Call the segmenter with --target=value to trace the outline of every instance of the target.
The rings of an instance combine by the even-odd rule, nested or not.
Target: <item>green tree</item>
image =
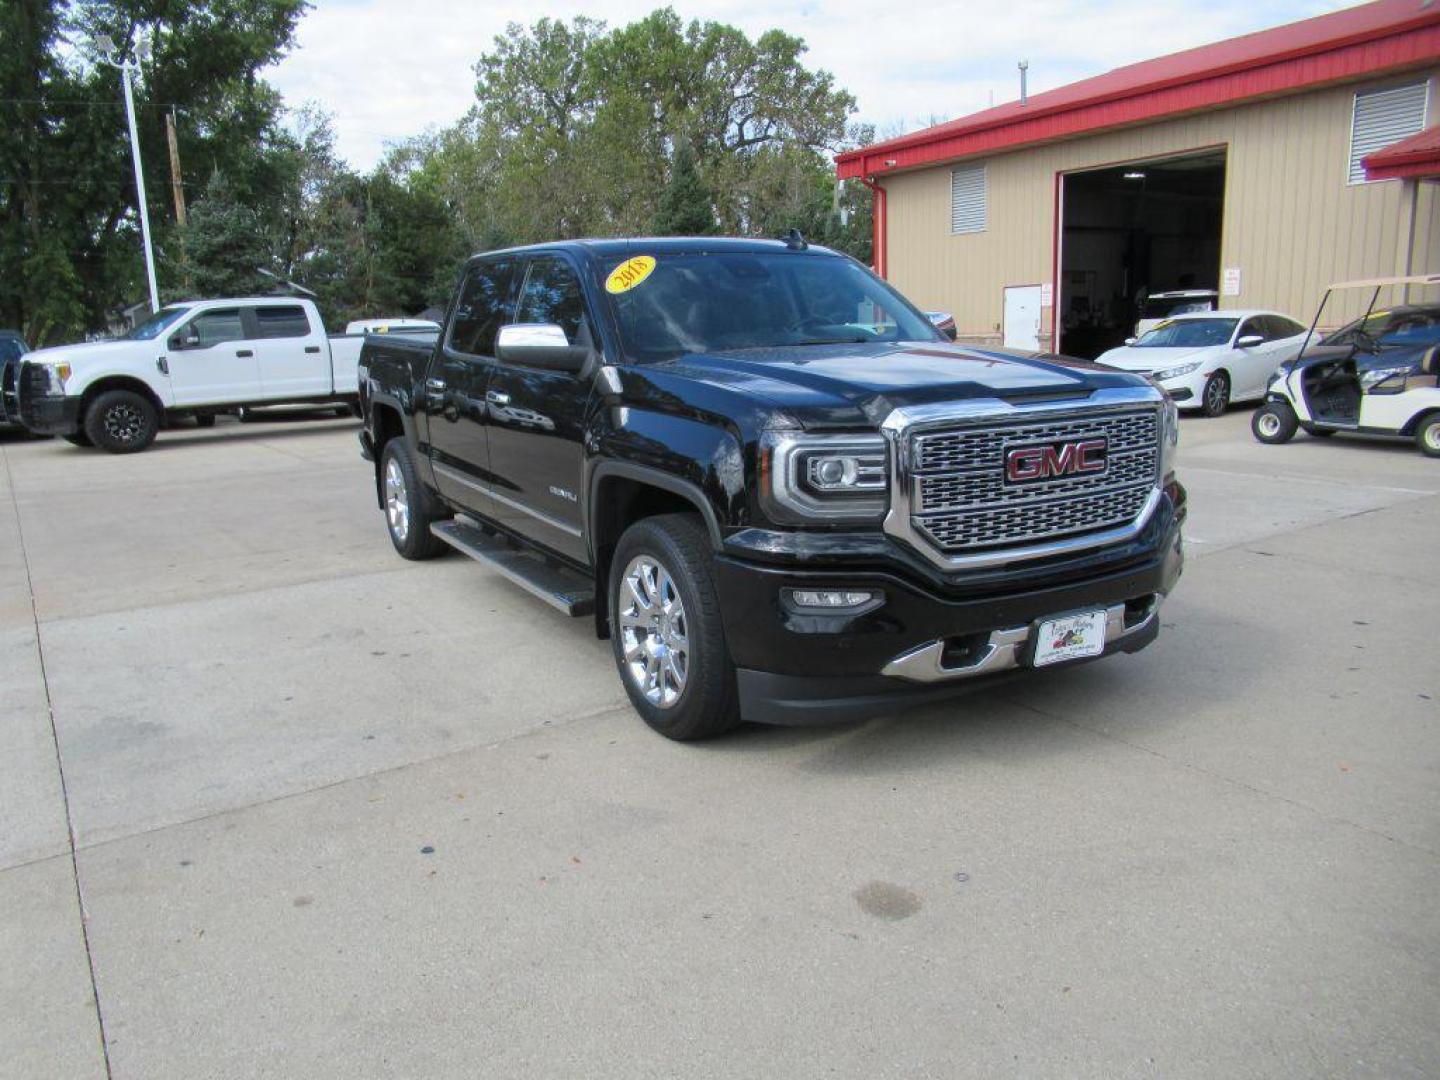
[[[653,228],[657,235],[706,235],[715,232],[716,222],[711,193],[698,172],[693,150],[685,143],[676,152],[668,182],[660,197]]]
[[[268,293],[273,289],[274,279],[265,275],[262,270],[272,271],[273,258],[257,213],[237,199],[231,186],[223,174],[216,172],[189,214],[185,236],[194,294],[202,298],[234,297]]]
[[[253,208],[277,206],[287,178],[276,152],[284,147],[279,96],[257,76],[288,49],[305,0],[6,0],[0,7],[0,218],[0,324],[21,326],[38,344],[69,340],[103,328],[113,312],[145,296],[136,199],[118,70],[100,62],[92,43],[97,34],[109,34],[129,57],[142,37],[152,43],[153,58],[145,63],[136,84],[137,121],[147,173],[150,217],[165,287],[178,283],[178,260],[166,257],[176,237],[165,172],[168,153],[163,114],[176,107],[184,176],[199,189],[212,171],[224,172],[238,200]],[[43,276],[29,275],[25,268],[46,267]]]

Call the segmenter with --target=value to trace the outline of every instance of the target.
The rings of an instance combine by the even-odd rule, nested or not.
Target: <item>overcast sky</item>
[[[857,119],[872,122],[889,135],[969,113],[1018,96],[1017,60],[1028,59],[1031,92],[1042,91],[1129,63],[1349,6],[1336,0],[1124,0],[992,0],[986,3],[877,3],[873,0],[698,0],[673,4],[683,19],[717,20],[739,26],[753,37],[775,26],[805,39],[809,66],[826,69],[859,100]],[[557,0],[545,4],[475,0],[317,0],[300,25],[295,51],[267,74],[293,108],[313,100],[334,114],[340,152],[356,168],[369,169],[388,143],[456,121],[474,102],[473,64],[510,22],[531,23],[546,14],[568,20],[581,13],[604,18],[612,26],[631,22],[663,4],[654,0],[614,0],[603,8]]]

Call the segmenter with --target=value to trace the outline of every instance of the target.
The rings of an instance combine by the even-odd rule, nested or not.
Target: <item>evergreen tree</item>
[[[688,142],[681,142],[676,151],[669,179],[660,196],[653,226],[656,235],[708,235],[716,230],[716,220],[713,208],[713,196],[699,173],[694,152]]]
[[[270,269],[272,260],[259,217],[254,210],[240,202],[223,174],[216,171],[207,184],[203,198],[197,201],[190,213],[185,236],[194,292],[197,298],[231,297],[264,294],[273,290],[275,282],[260,271]]]

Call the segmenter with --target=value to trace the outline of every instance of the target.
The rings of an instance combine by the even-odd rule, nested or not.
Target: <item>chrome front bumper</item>
[[[937,639],[902,653],[885,665],[880,674],[918,683],[939,683],[984,676],[1023,666],[1032,628],[1028,625],[991,631],[987,639],[975,652],[974,658],[960,665],[944,666],[943,659],[947,644],[946,639]],[[1157,593],[1148,609],[1127,624],[1125,604],[1106,607],[1105,651],[1109,652],[1126,639],[1149,630],[1158,616],[1164,596]]]

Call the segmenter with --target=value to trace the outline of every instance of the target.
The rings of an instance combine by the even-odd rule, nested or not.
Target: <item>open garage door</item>
[[[1065,174],[1062,178],[1059,282],[1055,313],[1060,329],[1060,352],[1090,359],[1130,338],[1150,298],[1160,293],[1218,291],[1226,158],[1224,148]],[[1157,310],[1164,304],[1152,301],[1148,307]]]

